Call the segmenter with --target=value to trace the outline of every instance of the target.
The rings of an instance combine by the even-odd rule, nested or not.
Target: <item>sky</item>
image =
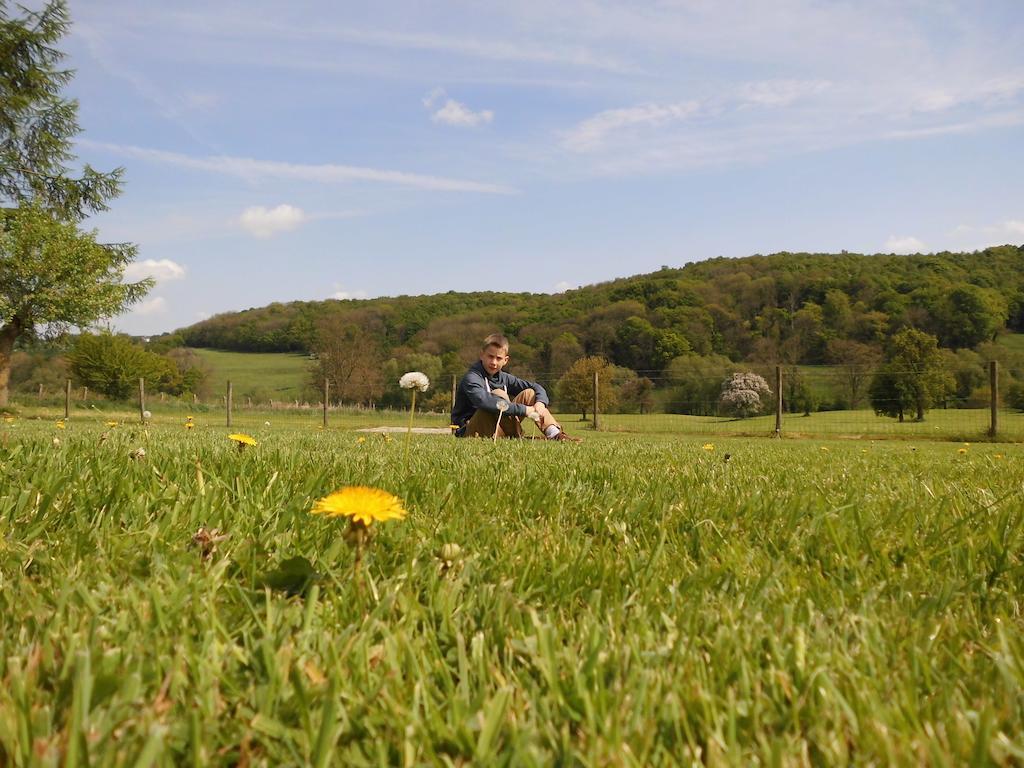
[[[73,26],[62,47],[76,75],[66,92],[80,101],[77,156],[99,169],[124,166],[124,193],[86,223],[105,240],[139,245],[128,279],[152,275],[157,283],[144,301],[114,321],[115,329],[151,335],[183,327],[215,314],[280,302],[491,290],[557,293],[574,287],[712,258],[785,251],[895,253],[970,250],[1024,240],[1024,3],[1017,0],[685,0],[619,3],[598,0],[348,3],[323,0],[174,0],[69,0]]]

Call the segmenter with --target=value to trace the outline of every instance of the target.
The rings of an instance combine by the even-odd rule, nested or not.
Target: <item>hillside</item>
[[[163,341],[195,347],[254,352],[310,352],[319,339],[353,327],[385,357],[418,353],[461,359],[471,358],[478,340],[493,329],[502,329],[513,339],[516,361],[535,371],[559,371],[583,354],[599,354],[635,371],[660,371],[672,358],[687,352],[724,355],[731,359],[817,364],[831,361],[830,343],[842,340],[875,347],[900,328],[910,325],[935,334],[945,348],[973,348],[1005,329],[1024,330],[1024,247],[1002,246],[977,252],[903,256],[887,255],[777,253],[736,259],[719,258],[589,286],[557,295],[484,292],[391,297],[367,300],[278,303],[214,317],[175,332]]]

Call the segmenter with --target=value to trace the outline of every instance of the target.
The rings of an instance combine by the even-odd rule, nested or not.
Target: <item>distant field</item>
[[[273,400],[302,400],[312,396],[308,384],[309,356],[302,354],[280,353],[249,353],[202,349],[193,349],[211,368],[211,390],[218,397],[225,392],[227,380],[232,381],[235,398],[251,397],[262,402]]]
[[[1020,333],[1007,333],[998,337],[998,343],[1003,346],[1013,351],[1024,354],[1024,334]]]

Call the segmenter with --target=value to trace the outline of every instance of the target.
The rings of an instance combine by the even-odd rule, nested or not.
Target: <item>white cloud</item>
[[[165,312],[167,308],[166,301],[164,297],[157,296],[141,302],[132,308],[132,314],[147,316],[157,314],[161,314]]]
[[[183,279],[187,273],[185,267],[169,259],[145,259],[145,260],[129,263],[124,270],[124,276],[127,280],[135,281],[147,278],[152,278],[159,282]]]
[[[906,254],[921,253],[926,251],[926,245],[916,237],[908,236],[897,236],[893,235],[888,238],[883,247],[884,252],[899,254]]]
[[[212,315],[208,312],[204,311],[197,311],[195,314],[196,319],[201,321],[209,318]]]
[[[332,164],[309,165],[226,156],[195,157],[177,153],[128,145],[120,145],[80,139],[78,145],[122,155],[180,167],[237,177],[249,181],[264,179],[281,179],[320,183],[339,183],[357,181],[366,181],[426,190],[450,192],[474,192],[492,194],[514,194],[517,190],[502,185],[363,167]]]
[[[554,285],[554,291],[557,293],[561,293],[571,289],[573,287],[571,283],[567,281],[560,281]]]
[[[785,79],[743,83],[738,89],[738,96],[741,103],[770,107],[778,107],[787,106],[801,99],[820,94],[829,89],[831,85],[827,80],[799,80]]]
[[[670,123],[679,122],[691,117],[699,111],[700,105],[695,100],[673,104],[646,104],[625,108],[605,110],[583,121],[574,129],[566,133],[563,140],[563,146],[576,152],[587,152],[602,148],[611,134],[627,129],[659,127]]]
[[[432,110],[431,121],[459,127],[474,127],[492,122],[494,117],[493,110],[483,110],[475,112],[464,104],[448,97],[443,88],[436,88],[423,99],[423,104],[428,110]],[[434,111],[435,104],[444,99],[444,104]]]
[[[307,221],[308,217],[301,209],[287,204],[282,204],[271,209],[261,206],[253,206],[245,209],[239,218],[239,224],[255,237],[266,238],[282,232],[294,230]]]
[[[1003,227],[1008,233],[1020,235],[1024,235],[1024,221],[1016,220],[1005,221]]]
[[[327,298],[339,300],[357,300],[369,298],[368,293],[364,290],[348,291],[350,290],[343,290],[341,284],[335,283],[332,287],[336,290]]]

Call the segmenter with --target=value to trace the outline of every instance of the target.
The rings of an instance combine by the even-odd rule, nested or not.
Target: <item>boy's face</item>
[[[485,369],[489,375],[493,375],[502,370],[504,366],[508,363],[509,357],[506,348],[494,345],[490,345],[481,352],[480,359]]]

